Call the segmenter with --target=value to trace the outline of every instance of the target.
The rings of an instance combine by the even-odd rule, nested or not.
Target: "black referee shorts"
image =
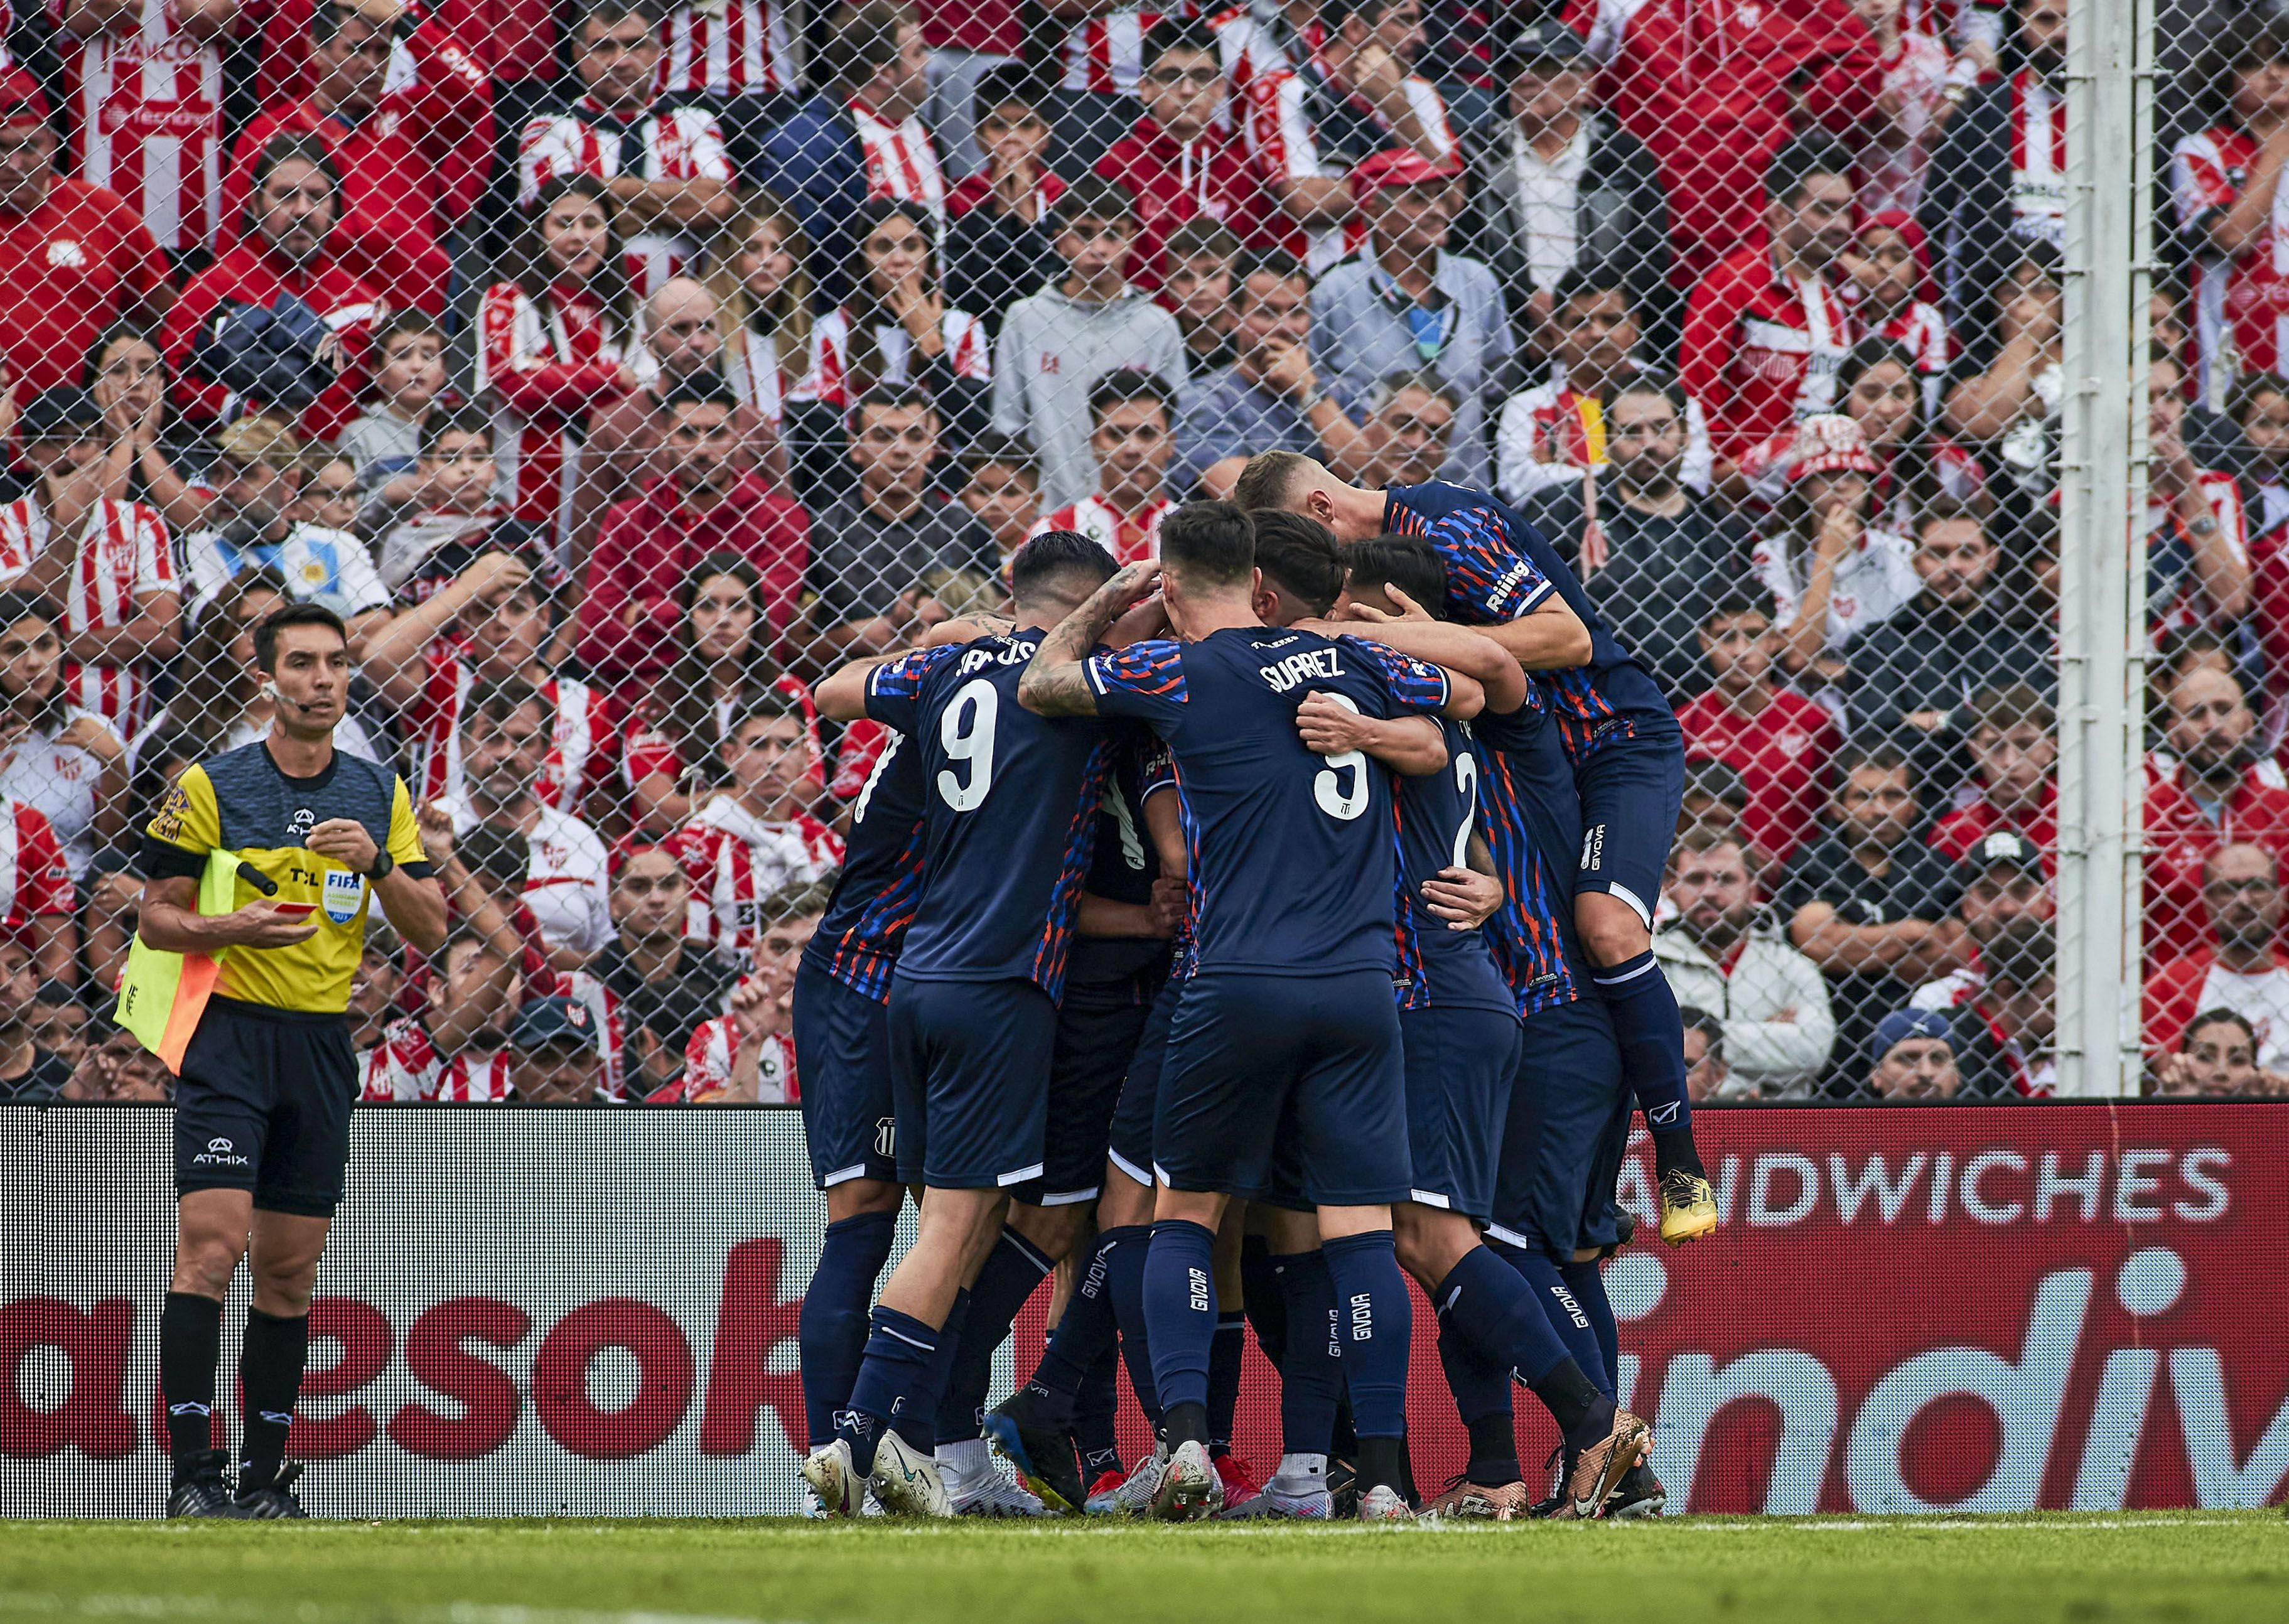
[[[257,1208],[299,1215],[331,1217],[343,1197],[349,1150],[349,1117],[359,1088],[347,1020],[343,1015],[291,1011],[219,997],[211,997],[187,1046],[175,1094],[175,1176],[179,1196],[206,1189],[249,1189]]]

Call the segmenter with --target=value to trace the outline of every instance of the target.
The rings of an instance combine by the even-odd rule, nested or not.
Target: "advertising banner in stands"
[[[2289,1346],[2274,1324],[2282,1279],[2275,1218],[2289,1182],[2289,1103],[1711,1110],[1700,1134],[1727,1221],[1714,1239],[1678,1252],[1634,1246],[1608,1265],[1625,1397],[1652,1421],[1672,1509],[1776,1514],[2252,1505],[2279,1498],[2289,1467]],[[305,1500],[319,1516],[786,1515],[799,1503],[796,1317],[823,1226],[793,1112],[730,1109],[632,1112],[474,1108],[360,1111],[348,1198],[321,1271],[312,1364],[290,1451],[310,1463]],[[156,1385],[157,1322],[171,1236],[165,1110],[0,1111],[0,1511],[13,1516],[150,1515],[164,1498],[166,1469]],[[1419,1299],[1413,1415],[1417,1479],[1434,1485],[1460,1461],[1461,1443]],[[1251,1350],[1237,1447],[1265,1469],[1277,1455],[1277,1379]],[[997,1389],[1039,1350],[1039,1300],[1001,1360]],[[1649,1232],[1649,1165],[1639,1145],[1621,1191]],[[1537,1407],[1520,1395],[1529,1472],[1546,1445]],[[234,1366],[243,1286],[227,1319],[226,1373]],[[1132,1408],[1124,1446],[1144,1441]]]

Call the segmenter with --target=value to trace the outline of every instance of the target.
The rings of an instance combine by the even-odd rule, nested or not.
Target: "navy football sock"
[[[870,1471],[884,1426],[906,1422],[929,1395],[933,1366],[937,1363],[941,1332],[896,1310],[877,1306],[870,1317],[870,1333],[848,1406],[834,1418],[834,1433],[849,1445],[856,1469],[863,1475]]]
[[[1487,1357],[1470,1340],[1451,1327],[1442,1309],[1437,1347],[1443,1372],[1469,1438],[1466,1479],[1476,1485],[1496,1486],[1519,1481],[1522,1476],[1517,1453],[1509,1369]]]
[[[1101,1235],[1088,1262],[1081,1270],[1064,1313],[1049,1337],[1042,1357],[1027,1385],[1041,1420],[1052,1428],[1072,1425],[1078,1398],[1086,1392],[1091,1373],[1105,1360],[1117,1361],[1118,1325],[1111,1298],[1107,1243]]]
[[[1119,1349],[1109,1338],[1083,1379],[1078,1396],[1072,1405],[1071,1432],[1080,1461],[1084,1486],[1093,1483],[1104,1471],[1121,1471],[1117,1428],[1117,1379],[1121,1369]]]
[[[1406,1387],[1411,1354],[1412,1301],[1396,1261],[1392,1232],[1384,1230],[1325,1240],[1321,1247],[1335,1289],[1337,1329],[1345,1380],[1361,1442],[1404,1437]]]
[[[959,1343],[954,1349],[945,1392],[937,1408],[936,1443],[942,1445],[975,1439],[980,1436],[985,1399],[991,1380],[993,1356],[1009,1335],[1016,1317],[1056,1263],[1012,1230],[1005,1229],[970,1287],[969,1309]]]
[[[1210,1356],[1216,1322],[1213,1254],[1214,1231],[1188,1220],[1156,1222],[1142,1280],[1144,1314],[1152,1341],[1152,1380],[1165,1417],[1180,1405],[1188,1406],[1186,1421],[1204,1431]],[[1171,1415],[1171,1445],[1189,1440],[1176,1437]],[[1190,1412],[1199,1411],[1196,1423]]]
[[[1679,1166],[1698,1175],[1703,1170],[1693,1139],[1680,1015],[1676,999],[1650,948],[1619,965],[1596,971],[1591,977],[1612,1018],[1623,1071],[1655,1141],[1657,1174]]]
[[[1571,1289],[1578,1304],[1589,1319],[1601,1354],[1606,1374],[1604,1389],[1618,1397],[1618,1329],[1615,1317],[1604,1286],[1600,1265],[1595,1259],[1567,1263],[1559,1270],[1560,1279]]]
[[[1334,1332],[1335,1309],[1334,1286],[1322,1251],[1272,1256],[1270,1262],[1281,1289],[1285,1357],[1280,1365],[1283,1453],[1332,1454],[1336,1413],[1344,1374]]]
[[[1105,1255],[1107,1286],[1117,1324],[1121,1355],[1134,1394],[1145,1418],[1157,1433],[1163,1419],[1153,1381],[1151,1346],[1144,1304],[1144,1278],[1152,1233],[1149,1225],[1138,1225],[1102,1231],[1099,1243]]]
[[[825,1442],[833,1432],[834,1411],[847,1405],[868,1336],[868,1310],[878,1278],[894,1242],[896,1213],[866,1213],[828,1224],[818,1266],[798,1312],[798,1350],[809,1445]]]
[[[896,1420],[895,1429],[910,1446],[926,1455],[933,1453],[936,1437],[936,1415],[950,1380],[953,1364],[959,1352],[968,1315],[969,1294],[966,1289],[958,1291],[938,1337],[937,1349],[921,1387],[917,1390],[907,1413]]]
[[[1612,1397],[1611,1379],[1605,1352],[1596,1334],[1592,1322],[1552,1260],[1538,1250],[1519,1248],[1497,1242],[1487,1246],[1526,1281],[1551,1328],[1564,1345],[1567,1354],[1600,1390]]]
[[[1208,1399],[1209,1441],[1212,1455],[1229,1453],[1245,1350],[1246,1314],[1235,1305],[1220,1310],[1210,1350]]]
[[[1240,1267],[1244,1308],[1260,1349],[1275,1370],[1284,1363],[1286,1342],[1283,1290],[1267,1238],[1258,1234],[1243,1237]]]
[[[1448,1323],[1472,1340],[1485,1357],[1503,1361],[1546,1405],[1572,1445],[1595,1440],[1610,1423],[1614,1405],[1568,1353],[1520,1272],[1483,1245],[1465,1254],[1441,1283],[1435,1297],[1445,1306]]]

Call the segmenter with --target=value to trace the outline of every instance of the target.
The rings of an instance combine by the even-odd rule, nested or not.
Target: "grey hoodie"
[[[1090,386],[1106,372],[1131,366],[1152,370],[1176,389],[1186,381],[1185,348],[1176,319],[1144,294],[1132,290],[1105,304],[1085,304],[1062,294],[1053,283],[1008,307],[993,358],[993,421],[997,432],[1025,435],[1038,451],[1043,510],[1065,506],[1097,492],[1099,482],[1089,445],[1091,428],[1087,403]]]

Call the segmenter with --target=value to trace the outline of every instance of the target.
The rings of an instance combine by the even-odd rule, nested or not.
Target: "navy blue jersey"
[[[852,802],[844,862],[826,908],[806,953],[833,977],[879,1001],[888,1001],[891,974],[920,896],[922,864],[922,774],[918,752],[905,735],[889,730],[859,796]]]
[[[1472,742],[1479,770],[1479,796],[1480,822],[1505,891],[1505,902],[1490,926],[1493,950],[1522,1015],[1572,1001],[1579,995],[1572,944],[1572,873],[1582,835],[1582,819],[1571,768],[1538,694],[1515,711],[1499,714],[1483,712],[1472,722]]]
[[[1081,888],[1088,894],[1128,905],[1148,905],[1161,869],[1144,818],[1143,805],[1155,775],[1154,760],[1166,763],[1166,747],[1149,729],[1134,724],[1113,723],[1112,760],[1098,812],[1092,858]],[[1170,943],[1165,937],[1097,936],[1078,933],[1072,951],[1071,978],[1091,982],[1129,979],[1168,957]]]
[[[1515,1005],[1483,930],[1456,931],[1424,906],[1421,887],[1448,867],[1468,867],[1468,847],[1478,810],[1480,769],[1467,726],[1441,718],[1449,759],[1443,772],[1421,776],[1396,776],[1400,881],[1397,904],[1400,966],[1409,976],[1401,991],[1401,1007],[1483,1007],[1511,1011]]]
[[[1425,539],[1437,550],[1446,569],[1448,617],[1469,624],[1503,623],[1524,616],[1556,591],[1591,634],[1591,655],[1587,665],[1534,675],[1548,697],[1569,760],[1578,760],[1596,742],[1616,736],[1675,736],[1679,730],[1672,709],[1655,679],[1622,645],[1595,609],[1584,588],[1543,537],[1517,512],[1491,495],[1440,483],[1389,489],[1384,521],[1386,531]]]
[[[1395,959],[1393,812],[1389,772],[1357,751],[1323,758],[1306,749],[1296,729],[1296,712],[1308,693],[1330,692],[1374,718],[1438,711],[1448,692],[1443,672],[1375,643],[1255,625],[1221,630],[1197,642],[1152,641],[1090,657],[1084,669],[1102,713],[1144,719],[1168,743],[1180,797],[1189,859],[1189,927],[1197,972],[1244,971],[1306,976],[1369,968],[1391,973]]]
[[[1017,977],[1034,982],[1053,998],[1060,995],[1081,883],[1091,859],[1098,805],[1111,750],[1102,724],[1090,719],[1048,719],[1025,710],[1016,700],[1018,681],[1042,635],[1035,629],[980,639],[965,645],[919,650],[873,670],[867,684],[867,713],[914,742],[923,784],[923,858],[921,895],[897,967],[900,975],[921,980],[979,981]]]

